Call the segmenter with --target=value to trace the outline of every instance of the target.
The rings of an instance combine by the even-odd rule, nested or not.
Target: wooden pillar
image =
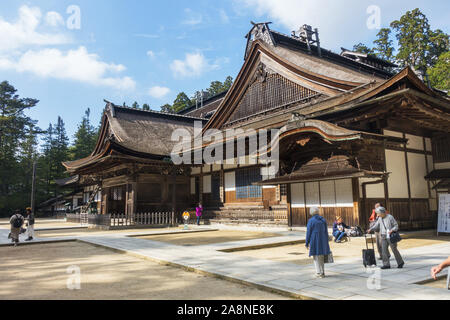
[[[127,183],[126,188],[127,192],[126,193],[126,208],[125,212],[131,215],[137,213],[137,199],[138,187],[138,183],[134,181]]]
[[[362,220],[364,220],[363,217],[363,213],[365,209],[366,211],[366,194],[365,185],[363,188],[363,204],[360,205],[359,181],[359,178],[352,178],[353,201],[353,218],[357,225],[361,225]],[[366,221],[363,222],[366,223]]]
[[[385,208],[389,211],[390,209],[390,200],[389,195],[388,180],[389,176],[386,176],[384,179],[384,188],[385,204],[384,202]],[[385,173],[387,173],[386,146],[386,139],[384,139],[383,142],[383,163],[384,161],[383,168]]]
[[[286,186],[287,198],[287,208],[288,222],[288,226],[291,227],[293,226],[292,214],[291,199],[291,184],[287,184]]]
[[[405,143],[404,146],[405,161],[406,171],[407,180],[408,194],[408,204],[409,218],[410,228],[412,225],[412,205],[410,179],[409,166],[407,148],[407,143]],[[407,134],[403,133],[403,138],[406,139],[406,135]]]
[[[110,189],[106,187],[102,188],[102,213],[105,214],[109,214],[109,191]]]
[[[203,202],[203,165],[201,168],[199,182],[199,202],[201,202],[204,207],[206,205]]]
[[[220,176],[220,201],[221,203],[225,203],[225,184],[224,171],[223,164],[221,165]]]
[[[177,208],[176,207],[176,201],[177,183],[177,179],[176,172],[174,169],[172,172],[172,181],[173,185],[172,190],[172,200],[171,198],[172,206],[172,211],[175,212],[176,212]]]

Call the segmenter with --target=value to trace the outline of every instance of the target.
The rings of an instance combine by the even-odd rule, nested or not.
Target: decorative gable
[[[279,108],[308,98],[319,94],[317,92],[293,82],[268,68],[264,64],[260,63],[257,68],[255,73],[252,78],[249,85],[237,106],[227,122],[228,125],[235,121],[242,120],[250,116]]]
[[[245,59],[247,59],[249,53],[251,48],[252,44],[253,41],[260,40],[272,46],[274,45],[274,41],[270,31],[269,24],[272,22],[258,23],[251,22],[253,25],[253,27],[247,35],[246,37],[247,39],[247,43],[245,55]]]

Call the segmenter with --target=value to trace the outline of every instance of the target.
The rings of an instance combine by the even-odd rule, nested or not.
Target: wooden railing
[[[150,212],[148,213],[124,214],[111,214],[110,222],[110,226],[114,227],[125,226],[134,226],[157,225],[175,225],[175,212]]]
[[[87,224],[90,225],[106,227],[123,227],[144,226],[161,225],[168,226],[166,225],[174,226],[176,223],[176,214],[173,212],[150,212],[146,213],[126,214],[115,214],[97,215],[91,214],[87,215],[79,214],[67,214],[66,216],[67,222],[78,223],[82,224],[87,216]]]

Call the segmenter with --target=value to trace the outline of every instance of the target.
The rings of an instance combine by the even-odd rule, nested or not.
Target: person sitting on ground
[[[12,215],[10,219],[11,231],[10,236],[11,234],[12,244],[13,242],[16,247],[19,242],[19,237],[21,230],[22,227],[24,223],[24,219],[22,215],[20,214],[20,210],[16,210],[14,215]]]
[[[333,225],[333,234],[336,243],[340,243],[341,241],[346,235],[345,229],[350,229],[350,227],[344,223],[343,219],[342,218],[338,216],[337,218],[336,216],[336,220]]]
[[[438,274],[444,269],[448,267],[450,267],[450,255],[447,259],[440,264],[441,265],[436,266],[431,269],[431,275],[434,280],[437,280],[437,274]]]

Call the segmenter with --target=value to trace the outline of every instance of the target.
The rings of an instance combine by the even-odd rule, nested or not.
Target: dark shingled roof
[[[177,141],[171,141],[172,134],[175,130],[180,129],[185,130],[186,134],[194,135],[194,125],[196,121],[200,122],[200,128],[205,124],[205,119],[187,116],[154,111],[147,111],[125,107],[117,106],[107,101],[100,131],[100,136],[94,151],[91,155],[85,158],[63,163],[70,172],[74,172],[78,169],[94,164],[107,159],[114,151],[116,155],[127,155],[144,159],[161,160],[166,157],[169,157]]]
[[[169,156],[176,142],[171,141],[172,132],[178,129],[183,129],[193,135],[194,131],[194,121],[200,121],[202,125],[207,121],[205,119],[175,114],[152,111],[145,111],[129,108],[121,107],[110,104],[106,114],[114,138],[114,142],[125,148],[141,153],[156,155]]]
[[[184,115],[196,117],[206,118],[210,118],[212,115],[217,109],[225,97],[228,91],[228,90],[223,92],[209,98],[203,102],[203,107],[196,108],[198,107],[195,104],[192,106],[177,113],[180,115]]]
[[[353,177],[382,177],[385,173],[381,172],[377,172],[360,169],[352,165],[348,157],[344,156],[336,156],[326,162],[316,158],[290,174],[255,183],[261,185],[267,185],[287,183],[294,183],[314,181],[325,180],[345,179]]]

